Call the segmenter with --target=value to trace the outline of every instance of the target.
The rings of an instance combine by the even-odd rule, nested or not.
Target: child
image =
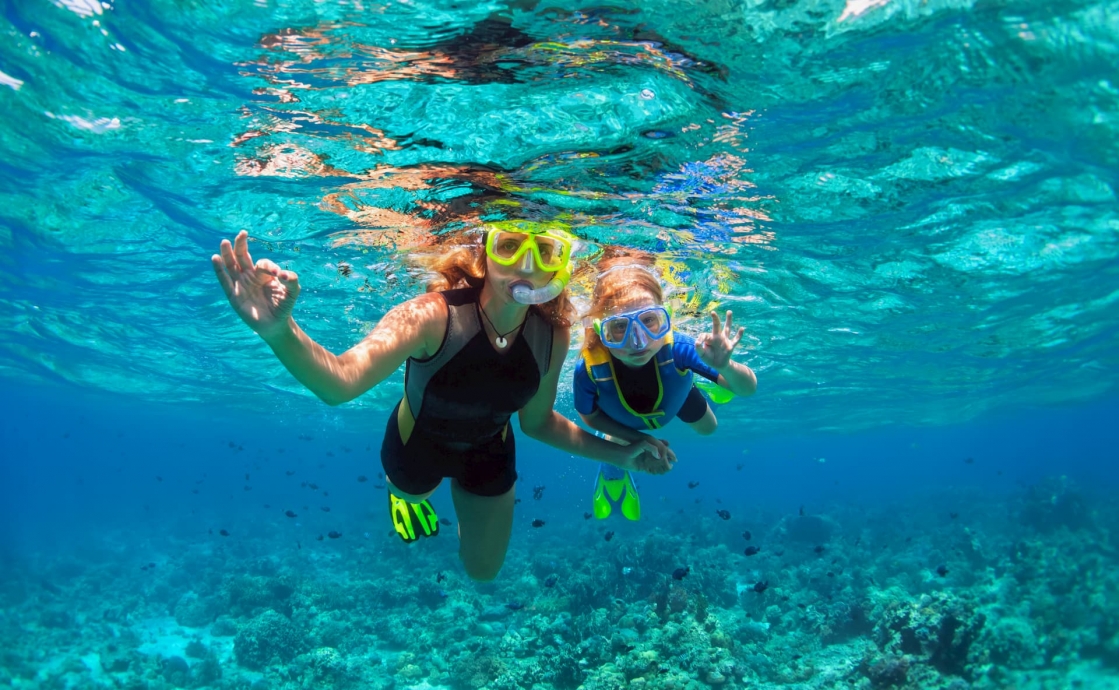
[[[716,392],[747,396],[756,392],[757,381],[752,369],[729,359],[745,328],[733,329],[732,314],[728,309],[724,325],[712,311],[712,330],[695,339],[672,329],[671,316],[664,304],[663,291],[649,256],[616,256],[601,260],[591,308],[584,323],[589,323],[583,352],[574,374],[574,404],[586,426],[627,443],[658,442],[647,434],[678,417],[703,436],[713,433],[717,427],[715,415],[693,380],[696,373],[717,386]],[[604,463],[597,476],[593,503],[595,517],[605,519],[616,506],[630,521],[640,518],[640,501],[630,472]]]

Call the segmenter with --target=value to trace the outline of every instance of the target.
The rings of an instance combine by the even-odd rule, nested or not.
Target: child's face
[[[635,368],[640,367],[652,360],[665,343],[666,336],[656,339],[651,339],[643,329],[634,325],[630,327],[628,337],[623,347],[607,349],[613,357],[627,366]],[[604,314],[603,318],[636,311],[643,309],[661,305],[654,296],[643,291],[639,291],[621,298]]]

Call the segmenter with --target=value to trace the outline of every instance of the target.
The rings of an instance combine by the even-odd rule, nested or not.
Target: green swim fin
[[[696,381],[695,386],[705,393],[714,404],[725,404],[731,401],[735,396],[732,392],[716,384],[706,381]]]
[[[640,499],[633,479],[630,472],[611,467],[607,468],[602,468],[597,475],[595,489],[593,496],[593,511],[597,519],[605,519],[611,515],[614,506],[618,506],[624,517],[632,521],[639,520],[641,515]],[[607,473],[614,475],[608,478]]]
[[[428,500],[417,503],[411,503],[394,495],[389,491],[389,509],[394,529],[405,542],[415,541],[419,536],[428,537],[438,535],[439,525],[437,514]],[[416,530],[417,524],[420,530],[418,535]]]

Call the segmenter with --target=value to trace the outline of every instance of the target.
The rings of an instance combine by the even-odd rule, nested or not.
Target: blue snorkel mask
[[[629,346],[632,339],[634,349],[643,349],[648,343],[666,337],[671,331],[671,318],[668,309],[661,305],[655,305],[594,320],[593,325],[595,332],[604,346],[611,349],[621,349]]]

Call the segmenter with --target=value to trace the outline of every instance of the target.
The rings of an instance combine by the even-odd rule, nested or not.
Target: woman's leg
[[[462,488],[457,480],[451,482],[451,492],[459,524],[460,544],[460,558],[468,575],[474,580],[487,581],[495,579],[503,564],[511,536],[515,501],[515,487],[503,494],[490,497],[473,494]]]
[[[386,482],[391,493],[396,496],[411,503],[419,503],[425,500],[431,496],[439,486],[439,483],[431,490],[421,494],[409,494],[402,491],[397,487],[386,477]]]

